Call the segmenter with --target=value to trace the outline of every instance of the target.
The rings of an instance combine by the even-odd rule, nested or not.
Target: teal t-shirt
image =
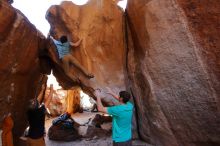
[[[132,120],[133,108],[133,104],[130,102],[126,102],[128,103],[120,105],[109,107],[107,109],[107,113],[111,115],[112,115],[113,119],[112,124],[112,137],[113,141],[118,142],[124,142],[130,140],[132,137]]]
[[[70,43],[69,42],[63,43],[61,43],[61,42],[54,39],[53,40],[54,44],[56,45],[59,56],[60,59],[64,57],[66,55],[70,53],[70,48],[69,50],[70,46]]]

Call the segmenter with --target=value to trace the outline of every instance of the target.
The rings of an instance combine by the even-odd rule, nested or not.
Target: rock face
[[[12,8],[10,4],[5,1],[0,1],[0,22],[1,26],[0,31],[1,34],[0,39],[0,51],[1,61],[0,72],[1,74],[0,79],[1,83],[0,88],[0,117],[2,117],[11,111],[13,119],[15,123],[14,129],[15,145],[25,145],[17,141],[20,136],[21,136],[26,125],[26,109],[29,99],[33,98],[37,95],[42,83],[46,83],[45,75],[50,73],[51,69],[53,69],[54,73],[61,85],[65,88],[69,88],[77,84],[70,81],[61,68],[61,63],[56,54],[55,46],[43,37],[39,31],[32,25],[22,13]],[[123,66],[125,63],[125,58],[123,22],[123,13],[115,3],[111,1],[105,1],[91,0],[88,4],[82,7],[77,6],[69,2],[65,2],[60,6],[53,6],[47,16],[50,22],[54,20],[54,26],[52,26],[51,32],[56,38],[62,34],[67,34],[72,41],[76,41],[80,37],[86,39],[79,48],[75,48],[73,55],[79,60],[79,62],[95,75],[95,79],[90,81],[83,79],[82,73],[76,72],[76,75],[81,77],[84,84],[80,86],[84,89],[91,91],[89,87],[98,88],[109,86],[113,88],[113,90],[118,91],[125,88]],[[109,98],[109,104],[111,104],[115,101]]]
[[[64,126],[63,126],[62,122],[56,125],[53,125],[49,128],[48,132],[48,136],[50,140],[59,141],[64,141],[66,142],[71,141],[80,140],[81,136],[78,134],[77,127],[76,129],[73,125],[73,127],[68,127],[68,128]],[[74,120],[74,124],[78,124],[75,122]]]
[[[14,126],[13,130],[16,141],[20,135],[21,136],[26,124],[26,111],[25,106],[26,108],[29,99],[33,98],[38,93],[37,89],[40,88],[42,83],[45,82],[43,73],[48,71],[42,70],[44,63],[39,60],[39,55],[45,40],[41,36],[41,35],[32,24],[28,21],[26,17],[7,3],[3,1],[0,1],[0,26],[1,24],[0,33],[0,61],[1,59],[0,71],[0,128],[2,123],[2,117],[10,112],[14,121]],[[13,142],[17,145],[18,143],[17,141]],[[40,67],[42,64],[42,68]]]
[[[66,111],[71,114],[75,113],[80,111],[81,107],[80,106],[80,91],[79,89],[76,89],[72,90],[68,90],[67,93],[66,103],[67,105],[67,109]]]
[[[57,91],[55,91],[53,95],[53,98],[52,98],[50,103],[48,107],[48,108],[50,115],[50,116],[54,117],[59,116],[67,111],[67,106],[65,101],[64,103],[64,99],[67,95],[66,96],[67,91],[61,90]],[[44,96],[48,97],[50,90],[51,89],[47,88],[46,95]]]
[[[58,58],[54,45],[42,36],[23,14],[11,7],[8,2],[12,1],[5,0],[0,2],[0,79],[0,117],[11,112],[14,123],[13,133],[15,138],[15,145],[25,145],[18,142],[18,138],[22,133],[26,125],[25,113],[28,100],[35,97],[42,84],[46,82],[45,74],[49,74],[52,69],[60,84],[67,89],[79,84],[83,90],[92,95],[95,88],[103,89],[107,86],[111,88],[116,92],[127,87],[133,95],[137,114],[137,129],[141,138],[158,146],[215,146],[220,145],[220,59],[220,12],[220,1],[215,0],[209,1],[177,0],[128,0],[126,34],[125,38],[124,16],[122,10],[115,5],[117,1],[105,0],[90,0],[85,6],[78,6],[70,2],[64,2],[58,6],[53,6],[48,10],[47,18],[51,25],[50,34],[58,39],[62,35],[67,35],[70,40],[74,42],[83,37],[83,41],[79,48],[73,48],[72,54],[87,70],[95,75],[94,79],[88,80],[73,66],[72,73],[81,78],[82,84],[74,83],[66,76],[61,67],[61,62]],[[97,128],[93,124],[93,128],[89,128],[88,135],[92,136]],[[114,104],[113,100],[105,94],[108,104]],[[125,48],[127,42],[127,51]],[[1,117],[0,126],[2,122]]]
[[[178,0],[179,5],[181,6],[187,18],[188,22],[190,31],[191,30],[192,34],[198,43],[196,44],[203,47],[198,48],[200,49],[200,54],[203,62],[204,62],[206,70],[210,77],[210,81],[212,85],[213,83],[214,92],[216,92],[219,98],[220,92],[220,81],[220,37],[219,33],[220,29],[220,12],[219,14],[220,8],[220,2],[218,1],[206,1],[198,2],[190,0],[182,1],[184,0]]]
[[[112,117],[110,116],[103,116],[99,114],[97,114],[91,117],[90,118],[87,123],[81,126],[79,126],[78,130],[82,137],[89,139],[95,139],[99,138],[108,137],[111,135],[112,131],[111,132],[112,126]]]
[[[80,63],[83,66],[90,72],[92,72],[95,76],[95,78],[89,80],[84,77],[81,72],[78,71],[76,67],[72,66],[72,72],[78,77],[80,77],[83,83],[81,86],[82,88],[87,87],[93,87],[93,89],[99,88],[102,89],[107,86],[118,92],[120,90],[125,88],[124,77],[125,51],[123,24],[123,12],[113,1],[95,0],[90,0],[87,4],[82,6],[78,6],[70,2],[64,2],[58,6],[53,6],[49,9],[46,17],[49,22],[51,26],[50,32],[53,37],[57,39],[62,35],[67,35],[69,40],[73,42],[77,41],[81,37],[83,41],[79,48],[72,48],[72,54]],[[63,74],[60,68],[54,68],[54,73],[60,84],[66,87],[71,87],[72,84],[66,84],[69,82],[67,79],[63,78]],[[56,53],[54,56],[54,48],[51,48],[49,52],[51,57],[55,62],[59,64],[57,60]],[[111,104],[111,101],[108,102]]]
[[[137,104],[139,132],[141,137],[146,140],[159,146],[206,146],[211,145],[215,146],[220,145],[220,100],[220,59],[219,55],[220,51],[220,38],[219,31],[220,15],[219,11],[220,7],[220,1],[203,1],[183,0],[129,0],[127,11],[128,24],[127,39],[128,45],[127,64],[128,76],[130,80],[129,84],[135,98],[135,103]]]

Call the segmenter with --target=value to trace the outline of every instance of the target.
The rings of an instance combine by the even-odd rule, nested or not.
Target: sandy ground
[[[49,146],[112,146],[112,142],[111,137],[102,138],[96,139],[83,139],[78,141],[68,142],[60,142],[49,140],[47,136],[46,135],[45,141],[46,139],[46,145]],[[80,123],[81,124],[85,124],[89,119],[90,118],[94,118],[94,116],[98,113],[89,113],[85,112],[83,113],[77,113],[72,116],[76,122]],[[133,141],[133,146],[153,146],[141,141],[135,140],[137,141]],[[45,121],[47,122],[46,123],[45,125],[47,131],[51,125],[51,121],[54,119],[49,119]]]
[[[87,139],[83,139],[79,141],[68,142],[64,142],[52,141],[48,139],[48,136],[45,137],[46,145],[47,146],[111,146],[112,144],[111,138],[109,137],[101,139],[95,139],[91,140]],[[77,123],[83,124],[87,122],[89,118],[94,118],[94,116],[98,113],[86,113],[86,112],[82,114],[77,113],[72,116]],[[51,125],[52,121],[55,118],[51,118],[46,120],[45,125],[46,131],[48,131],[48,130]],[[2,142],[1,138],[2,130],[0,130],[0,146],[2,146]]]
[[[83,139],[78,141],[68,142],[60,142],[49,140],[47,136],[45,137],[46,145],[47,146],[112,146],[112,142],[111,137],[102,138],[96,139]],[[89,118],[93,118],[97,113],[86,113],[86,112],[82,114],[77,113],[72,116],[77,123],[83,124],[87,122]],[[133,141],[133,146],[153,146],[151,145],[150,145],[141,141],[140,141],[136,140],[138,141]],[[45,125],[47,132],[51,124],[51,123],[53,119],[47,119]],[[2,142],[0,137],[0,145],[1,146],[2,146]],[[1,137],[1,129],[0,131],[0,135]]]
[[[92,139],[94,140],[88,139],[83,139],[78,141],[68,142],[63,142],[53,141],[48,139],[48,137],[47,135],[45,139],[46,141],[46,145],[49,146],[111,146],[112,144],[111,138],[109,137],[108,137],[101,139]],[[80,124],[84,124],[88,122],[90,118],[94,118],[95,115],[99,113],[93,113],[85,112],[83,113],[77,113],[73,115],[72,116],[72,117],[76,122]],[[46,131],[48,131],[48,130],[51,125],[52,121],[55,118],[50,119],[46,120],[45,125]],[[81,129],[83,130],[79,132],[82,133],[84,132],[81,132],[85,129]],[[82,127],[84,127],[83,125]]]

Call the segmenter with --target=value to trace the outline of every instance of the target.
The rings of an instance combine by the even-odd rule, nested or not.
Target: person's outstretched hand
[[[52,37],[49,33],[48,36],[48,38],[53,39],[54,39],[53,36]]]
[[[108,94],[112,94],[111,95],[115,93],[108,87],[106,87],[107,91],[106,93]]]
[[[50,84],[50,90],[53,90],[53,84]]]
[[[46,84],[42,84],[41,89],[44,90],[46,86],[44,85]]]
[[[98,98],[100,98],[101,94],[101,90],[100,89],[96,89],[94,95]]]

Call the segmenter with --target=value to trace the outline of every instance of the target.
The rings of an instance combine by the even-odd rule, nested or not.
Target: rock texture
[[[48,107],[50,115],[50,116],[54,117],[59,116],[67,111],[67,106],[64,98],[66,98],[67,91],[63,90],[58,90],[60,91],[54,91],[53,98],[52,98],[50,103]],[[47,88],[46,95],[45,94],[46,98],[49,94],[50,90],[51,89]]]
[[[43,65],[44,63],[39,60],[39,55],[45,40],[32,24],[28,21],[26,17],[7,3],[3,1],[0,1],[0,52],[0,91],[0,128],[2,123],[2,117],[10,112],[14,121],[14,125],[13,132],[15,140],[15,145],[19,144],[17,141],[19,136],[21,135],[25,127],[26,123],[26,114],[25,116],[26,111],[25,106],[26,108],[29,99],[34,98],[35,94],[37,94],[37,90],[45,80],[42,72],[47,72],[47,70],[43,70]]]
[[[51,26],[50,32],[53,37],[57,39],[62,35],[67,35],[69,39],[74,42],[81,38],[83,39],[83,41],[79,48],[72,48],[72,54],[87,70],[95,75],[95,78],[90,80],[86,79],[73,65],[72,70],[73,74],[80,78],[83,83],[81,86],[84,89],[92,89],[86,87],[91,87],[94,89],[98,88],[103,89],[107,86],[118,92],[121,89],[125,89],[124,78],[125,50],[123,24],[123,12],[113,1],[95,0],[90,0],[87,4],[82,6],[78,6],[70,2],[64,2],[60,5],[53,6],[49,9],[46,17],[49,22]],[[68,88],[74,85],[68,80],[68,78],[63,78],[63,74],[60,68],[56,68],[56,66],[60,66],[60,62],[57,58],[57,56],[54,52],[54,48],[49,49],[51,59],[52,57],[55,63],[54,74],[58,80],[61,85]],[[113,104],[109,97],[109,104]]]
[[[80,89],[79,88],[72,90],[68,90],[67,93],[66,103],[67,105],[66,104],[67,108],[66,111],[71,114],[78,112],[82,111],[81,110],[80,101]]]
[[[111,136],[112,130],[112,117],[108,116],[103,116],[99,114],[96,114],[88,119],[88,122],[85,122],[87,123],[80,126],[79,125],[78,131],[82,136],[83,138],[87,138],[89,140],[96,139],[100,138],[107,137]]]
[[[179,5],[181,6],[187,18],[186,19],[188,20],[189,28],[191,31],[193,36],[196,40],[197,44],[195,44],[199,46],[199,54],[200,54],[202,59],[201,59],[204,63],[204,68],[205,66],[206,70],[210,77],[209,79],[210,79],[211,84],[213,84],[214,92],[216,92],[219,98],[220,93],[220,89],[219,91],[220,85],[220,34],[219,36],[220,28],[220,2],[215,0],[213,1],[196,1],[188,0],[184,1],[182,0],[178,0]]]
[[[127,40],[128,44],[127,63],[128,77],[132,81],[128,82],[135,98],[136,105],[137,103],[139,132],[142,138],[158,146],[215,146],[220,145],[220,111],[219,107],[220,103],[220,95],[219,91],[220,87],[220,65],[219,48],[220,40],[219,31],[220,15],[219,11],[220,1],[170,0],[128,0],[127,16],[129,28],[127,32],[128,35]]]
[[[50,140],[59,141],[63,141],[67,142],[72,141],[80,140],[81,136],[78,133],[77,128],[71,127],[72,128],[68,127],[68,128],[64,126],[63,126],[62,122],[56,125],[51,125],[51,126],[48,131],[48,137]],[[74,120],[74,124],[76,123]]]
[[[92,96],[95,88],[103,89],[107,86],[111,88],[116,92],[127,87],[132,93],[136,105],[137,121],[137,129],[141,138],[158,146],[220,146],[220,56],[220,23],[220,1],[215,0],[209,1],[177,0],[128,0],[126,34],[126,43],[124,39],[124,18],[122,10],[116,6],[117,0],[90,0],[85,6],[78,6],[70,2],[64,2],[58,6],[53,6],[48,10],[47,18],[51,25],[50,34],[58,39],[62,34],[67,35],[70,40],[74,42],[83,37],[83,43],[77,48],[73,48],[72,55],[86,68],[95,75],[94,79],[88,80],[73,66],[72,73],[81,78],[82,84],[73,83],[63,71],[54,46],[52,42],[45,39],[27,19],[24,15],[10,6],[9,1],[5,0],[0,2],[0,79],[0,118],[11,111],[14,122],[13,136],[15,145],[22,145],[18,139],[26,125],[25,113],[28,100],[36,96],[42,84],[46,82],[45,74],[49,74],[52,69],[60,84],[67,89],[77,85]],[[109,105],[115,103],[113,99],[104,94]],[[93,130],[89,129],[91,136],[98,128],[93,126]],[[0,128],[2,120],[0,119]]]
[[[42,84],[46,82],[45,74],[49,74],[52,68],[55,75],[62,86],[67,89],[79,84],[74,83],[66,76],[61,67],[61,63],[57,56],[55,47],[50,41],[45,39],[27,19],[20,11],[16,10],[6,1],[0,1],[0,22],[1,26],[0,31],[1,34],[0,39],[0,55],[1,59],[0,74],[1,74],[0,79],[1,83],[0,88],[0,118],[11,111],[15,124],[14,129],[15,145],[24,145],[18,141],[18,137],[21,136],[26,125],[26,117],[25,113],[27,105],[29,99],[34,98],[38,93],[38,89],[40,89]],[[70,2],[65,2],[60,6],[56,6],[52,7],[48,14],[48,20],[54,24],[50,32],[56,37],[60,36],[62,34],[67,34],[72,41],[76,41],[79,37],[84,39],[84,41],[80,47],[73,50],[73,54],[80,62],[84,66],[95,75],[95,79],[89,81],[84,79],[82,73],[78,73],[75,68],[73,71],[76,75],[82,79],[83,83],[81,86],[84,90],[92,92],[94,90],[90,87],[99,88],[107,86],[111,87],[117,91],[125,88],[123,66],[125,59],[123,24],[123,12],[113,1],[104,1],[92,0],[86,5],[81,7],[77,6]],[[109,98],[108,104],[113,104],[114,100]]]

